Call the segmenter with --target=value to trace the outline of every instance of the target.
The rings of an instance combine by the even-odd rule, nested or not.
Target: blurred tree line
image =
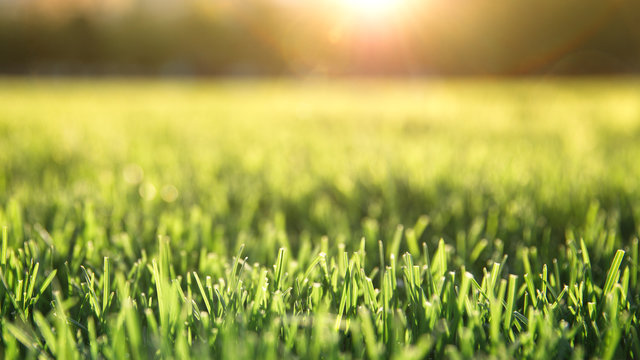
[[[404,0],[383,16],[371,17],[338,6],[339,0],[294,1],[287,0],[0,0],[0,74],[56,74],[285,75],[556,75],[606,73],[638,73],[640,69],[640,2],[633,0],[429,0]]]

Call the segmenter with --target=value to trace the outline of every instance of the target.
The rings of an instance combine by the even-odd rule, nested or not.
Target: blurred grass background
[[[181,241],[173,246],[188,252],[206,248],[223,256],[232,254],[240,243],[246,243],[246,252],[253,261],[272,263],[280,245],[298,251],[301,238],[316,243],[326,234],[332,243],[357,244],[363,235],[374,249],[378,239],[390,239],[400,223],[411,227],[422,214],[431,220],[422,240],[434,247],[441,236],[457,249],[458,261],[479,272],[487,261],[499,261],[503,252],[516,257],[523,246],[536,247],[540,261],[549,263],[564,247],[567,230],[585,238],[595,264],[605,258],[604,270],[615,249],[628,243],[640,224],[640,194],[638,187],[640,144],[640,85],[633,79],[515,80],[498,82],[478,80],[438,81],[348,81],[336,82],[275,80],[214,82],[200,81],[100,80],[2,80],[0,87],[0,223],[9,224],[13,243],[35,236],[38,226],[48,230],[54,239],[67,239],[70,250],[77,235],[95,239],[83,250],[88,260],[100,262],[104,255],[134,263],[140,251],[154,244],[159,233]],[[488,245],[480,254],[471,254],[481,239]],[[605,232],[607,238],[594,237]]]

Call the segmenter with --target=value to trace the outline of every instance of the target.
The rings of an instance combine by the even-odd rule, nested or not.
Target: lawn
[[[219,80],[219,81],[121,79],[0,79],[0,226],[3,230],[0,260],[0,358],[191,358],[370,358],[640,358],[640,293],[637,239],[640,221],[640,79],[400,80]]]

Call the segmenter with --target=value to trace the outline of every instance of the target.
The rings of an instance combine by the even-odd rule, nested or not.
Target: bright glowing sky
[[[369,17],[385,17],[396,10],[401,0],[340,0],[341,3],[345,10],[351,12]]]

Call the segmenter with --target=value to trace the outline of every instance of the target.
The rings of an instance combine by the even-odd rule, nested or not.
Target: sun
[[[401,0],[342,0],[342,4],[349,12],[370,17],[384,17],[389,15],[397,9]]]

